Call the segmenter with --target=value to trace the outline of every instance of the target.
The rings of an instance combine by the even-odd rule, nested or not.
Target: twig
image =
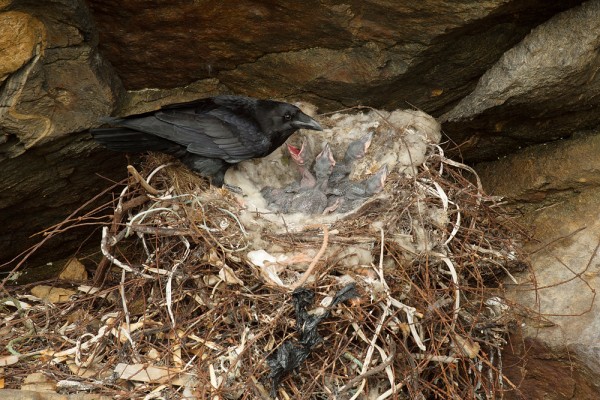
[[[460,307],[460,291],[457,272],[450,258],[440,253],[431,253],[434,255],[442,259],[448,267],[454,285],[455,299],[454,305],[452,326],[451,330],[453,331],[455,325],[457,320]]]
[[[421,339],[416,329],[416,325],[414,319],[415,316],[422,318],[424,314],[417,312],[415,308],[404,304],[396,299],[390,296],[391,304],[392,305],[404,311],[406,315],[409,328],[412,336],[415,343],[421,351],[426,351],[426,348]]]
[[[159,236],[190,236],[194,234],[193,230],[185,229],[172,228],[160,227],[147,225],[133,224],[133,223],[128,226],[132,231],[137,232],[148,234],[155,234]]]
[[[308,279],[311,275],[317,264],[325,252],[328,244],[328,239],[329,233],[327,225],[319,225],[323,230],[323,241],[322,245],[320,249],[313,259],[311,263],[307,269],[298,281],[292,285],[291,284],[290,290],[292,291],[301,286],[305,284]]]
[[[0,267],[4,267],[15,261],[20,257],[23,256],[17,264],[5,277],[0,284],[0,288],[4,287],[6,283],[17,270],[42,246],[57,233],[61,230],[62,226],[76,215],[83,209],[94,202],[120,184],[117,183],[107,188],[83,204],[74,211],[62,222],[56,225],[55,229],[48,233],[40,242],[21,253],[6,263],[0,265]]]
[[[386,292],[387,296],[387,300],[383,308],[381,318],[376,327],[372,338],[369,344],[363,365],[361,375],[366,372],[371,360],[374,350],[377,346],[376,342],[379,337],[384,324],[385,320],[390,313],[391,299],[392,299],[389,288],[385,280],[383,268],[384,238],[384,232],[381,228],[381,241],[379,265],[376,271],[378,274],[380,281]],[[354,400],[360,396],[367,381],[364,378],[360,380],[360,386],[349,400]],[[393,379],[391,383],[393,385]]]
[[[228,214],[229,215],[236,221],[240,229],[244,236],[248,236],[248,234],[243,225],[240,221],[238,217],[234,214],[228,210],[221,208],[217,208],[221,211]]]
[[[371,237],[359,236],[345,237],[336,235],[329,239],[329,243],[333,243],[354,244],[352,245],[361,244],[371,244],[376,242],[376,239]],[[308,237],[302,233],[291,233],[287,232],[289,233],[276,234],[271,237],[279,238],[279,239],[283,238],[287,239],[292,237],[294,241],[300,242],[309,243],[320,241],[319,237]]]
[[[443,244],[445,246],[449,244],[455,237],[459,230],[461,225],[461,212],[460,207],[456,204],[455,204],[457,211],[456,223],[455,223],[452,231],[446,240]]]
[[[159,172],[160,170],[164,168],[176,164],[174,163],[166,163],[168,164],[163,164],[155,168],[147,177],[147,182],[149,183],[155,174]]]
[[[396,352],[396,345],[393,340],[390,344],[390,352],[388,356],[382,363],[371,369],[364,372],[348,381],[343,387],[338,390],[338,395],[343,393],[349,390],[355,385],[364,379],[370,376],[377,374],[385,369],[389,365],[393,362]]]
[[[150,185],[139,173],[132,165],[128,165],[127,168],[128,171],[141,186],[149,193],[153,195],[157,195],[161,193],[161,192]]]
[[[186,238],[182,236],[181,239],[184,244],[186,248],[185,252],[180,260],[175,263],[168,275],[165,292],[166,298],[166,304],[169,316],[171,320],[173,328],[177,327],[176,326],[176,321],[172,309],[172,281],[175,274],[177,268],[182,265],[189,255],[190,251],[190,243]]]
[[[119,334],[124,334],[131,345],[133,350],[132,354],[132,358],[134,362],[139,363],[140,361],[139,357],[136,350],[136,344],[133,340],[131,334],[130,313],[127,305],[127,301],[125,291],[126,272],[123,268],[121,276],[121,281],[119,285],[119,290],[121,297],[122,305],[125,318],[125,327],[121,326],[119,328]],[[89,357],[90,362],[94,359]]]
[[[389,301],[388,299],[387,309],[382,313],[381,318],[376,327],[372,338],[369,344],[365,358],[363,362],[363,366],[361,374],[365,373],[371,361],[374,350],[377,345],[376,342],[379,336],[384,325],[385,320],[389,313]],[[355,394],[349,400],[355,400],[360,396],[363,389],[366,383],[366,379],[361,379],[361,383]]]
[[[376,400],[384,400],[388,398],[390,396],[396,393],[405,385],[404,381],[400,382],[389,389],[378,397],[377,396]]]
[[[111,235],[116,235],[124,213],[129,210],[142,205],[148,201],[149,197],[146,195],[141,195],[123,203],[123,199],[129,188],[128,186],[123,189],[119,198],[117,206],[114,213],[110,231]],[[96,269],[93,280],[95,286],[102,286],[106,276],[110,262],[107,257],[103,257]],[[112,253],[112,245],[109,244],[108,253]]]
[[[430,361],[444,363],[454,363],[458,361],[459,359],[455,357],[449,356],[435,355],[427,354],[415,353],[411,353],[411,355],[414,359]]]
[[[104,256],[113,264],[124,270],[146,278],[153,278],[152,276],[136,271],[128,265],[123,263],[113,256],[110,252],[109,248],[117,244],[112,242],[115,238],[108,235],[108,227],[103,227],[102,231],[101,250]]]
[[[131,216],[130,222],[126,223],[128,227],[132,225],[137,219],[140,219],[140,223],[144,220],[147,215],[155,212],[159,212],[163,211],[171,213],[177,218],[181,218],[179,214],[177,212],[170,208],[163,207],[159,207],[157,208],[151,208],[147,210],[142,211],[132,217]]]

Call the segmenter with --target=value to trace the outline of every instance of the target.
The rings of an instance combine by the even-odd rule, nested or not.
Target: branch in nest
[[[324,234],[322,246],[305,272],[297,282],[290,287],[292,291],[305,284],[315,268],[318,262],[325,252],[328,244],[329,231],[326,225],[319,225],[323,230],[323,234]]]
[[[153,195],[157,195],[161,193],[161,192],[150,185],[139,173],[132,165],[128,165],[127,168],[128,171],[141,186],[149,193]]]

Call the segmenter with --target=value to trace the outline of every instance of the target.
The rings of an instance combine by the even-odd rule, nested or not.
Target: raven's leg
[[[204,177],[209,178],[212,185],[216,187],[222,187],[224,183],[224,174],[231,165],[220,159],[203,157],[192,153],[187,153],[179,159],[191,170]]]
[[[243,194],[242,189],[236,186],[227,184],[224,181],[225,173],[233,164],[228,163],[223,160],[204,157],[190,153],[189,153],[180,159],[189,168],[200,175],[209,178],[212,186],[220,188],[223,187],[237,194]]]

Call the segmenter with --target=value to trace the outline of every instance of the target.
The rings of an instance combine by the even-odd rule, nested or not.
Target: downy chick
[[[386,179],[388,175],[388,170],[385,164],[378,172],[359,182],[351,182],[346,186],[337,211],[343,213],[347,212],[356,208],[363,204],[367,199],[383,190]]]
[[[342,162],[337,163],[334,167],[330,177],[329,178],[329,187],[333,188],[345,181],[347,181],[352,170],[353,163],[358,160],[364,158],[373,138],[373,133],[370,132],[359,139],[350,143],[347,148],[343,158]]]
[[[289,209],[289,213],[300,212],[307,214],[321,214],[327,206],[327,195],[326,195],[328,180],[335,165],[335,161],[329,145],[327,143],[324,148],[316,158],[314,169],[316,179],[316,183],[313,187],[307,188],[301,188],[293,197]]]
[[[312,162],[312,153],[306,140],[303,140],[300,150],[293,145],[287,144],[288,151],[300,174],[300,181],[294,182],[286,187],[285,191],[289,193],[296,193],[301,189],[313,188],[316,183],[315,177],[313,175],[310,171],[310,167]]]
[[[300,174],[300,180],[293,182],[289,185],[283,188],[275,188],[267,186],[262,189],[261,193],[268,204],[269,208],[286,213],[290,211],[289,210],[293,196],[301,190],[315,187],[316,181],[313,175],[308,168],[310,161],[306,158],[310,157],[310,152],[304,140],[300,149],[287,143],[287,148],[292,160],[295,164]]]

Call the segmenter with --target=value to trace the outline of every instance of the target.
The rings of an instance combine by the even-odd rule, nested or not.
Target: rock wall
[[[600,1],[590,1],[562,13],[537,27],[523,40],[504,54],[497,63],[482,76],[474,90],[441,118],[448,134],[459,144],[463,156],[472,160],[489,160],[526,146],[571,137],[574,133],[599,127],[597,109],[600,104],[600,76],[597,71],[600,64],[600,35]]]
[[[501,160],[478,165],[478,170],[488,192],[505,197],[523,225],[532,229],[532,239],[527,246],[533,268],[522,275],[517,275],[518,285],[508,284],[512,299],[519,305],[534,309],[523,317],[522,328],[527,341],[518,352],[527,364],[527,383],[521,390],[542,393],[545,384],[560,389],[543,397],[551,399],[596,398],[600,392],[597,377],[600,372],[598,357],[600,353],[600,306],[595,296],[600,287],[600,221],[597,216],[600,202],[600,135],[586,134],[570,140],[556,141],[548,144],[530,147]],[[568,379],[559,380],[548,375],[551,365],[558,365],[565,371],[576,371]],[[596,394],[591,397],[581,396],[581,391]],[[530,376],[539,376],[537,381]],[[561,383],[552,386],[552,381]]]
[[[84,3],[68,1],[31,3],[12,2],[7,11],[0,13],[0,47],[3,53],[0,80],[3,84],[0,94],[0,115],[3,138],[2,158],[12,158],[32,147],[68,134],[86,130],[91,126],[97,125],[99,117],[111,114],[122,90],[119,79],[111,67],[97,51],[97,34],[93,28],[92,17]]]
[[[123,90],[117,75],[97,50],[97,35],[91,14],[84,3],[71,1],[33,2],[5,1],[0,4],[0,178],[1,185],[0,203],[2,226],[0,233],[0,263],[7,261],[40,240],[40,236],[31,239],[32,235],[60,221],[110,183],[110,179],[122,179],[123,158],[99,150],[85,134],[80,133],[97,124],[100,117],[111,114]],[[57,255],[67,248],[57,243],[48,250]]]
[[[523,367],[513,378],[522,380],[521,390],[524,398],[571,399],[600,397],[599,372],[600,309],[595,296],[599,287],[600,224],[597,218],[600,194],[600,140],[597,107],[600,82],[598,77],[600,37],[600,1],[591,1],[558,15],[535,29],[520,43],[509,51],[483,75],[474,91],[443,117],[447,130],[461,130],[466,144],[461,150],[483,160],[517,145],[524,148],[498,160],[478,164],[477,169],[487,191],[503,197],[525,228],[531,229],[532,237],[526,248],[530,254],[531,270],[516,276],[519,285],[507,284],[516,304],[534,310],[525,314],[522,324],[524,339],[514,347],[513,360]]]
[[[128,90],[149,87],[167,88],[185,85],[200,79],[216,78],[232,92],[267,97],[300,98],[314,102],[326,111],[359,104],[391,109],[413,105],[435,115],[447,110],[469,92],[482,74],[534,27],[552,16],[582,2],[570,0],[561,2],[492,0],[463,2],[432,0],[416,2],[392,2],[352,0],[343,2],[311,0],[299,3],[279,0],[258,1],[242,0],[225,8],[221,2],[157,1],[150,8],[145,1],[93,1],[89,3],[98,25],[101,50],[116,68]]]

